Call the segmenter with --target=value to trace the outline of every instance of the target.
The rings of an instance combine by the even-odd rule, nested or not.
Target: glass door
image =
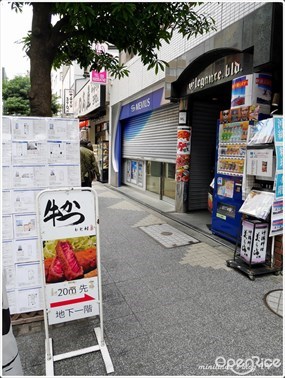
[[[173,163],[163,163],[162,185],[162,196],[165,197],[175,200],[175,191],[176,187],[175,180],[175,164]]]

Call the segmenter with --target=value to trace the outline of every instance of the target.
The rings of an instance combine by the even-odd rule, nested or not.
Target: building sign
[[[64,94],[64,113],[67,114],[73,114],[73,103],[74,91],[69,89],[65,89]]]
[[[153,110],[161,106],[163,90],[163,88],[162,88],[160,89],[129,103],[129,104],[124,105],[121,110],[120,119],[124,119]]]
[[[83,116],[100,107],[101,103],[100,88],[100,84],[93,83],[89,82],[87,82],[87,83],[74,98],[74,114],[78,116]]]
[[[242,73],[250,73],[252,70],[252,55],[248,54],[236,54],[234,55],[226,56],[216,61],[209,66],[204,70],[197,76],[192,78],[189,82],[187,90],[187,94],[191,94],[209,87],[220,84],[231,80]]]
[[[99,72],[94,70],[90,72],[90,79],[91,83],[92,83],[107,84],[107,71],[104,69]]]
[[[64,190],[46,190],[41,192],[38,197],[38,216],[44,273],[46,307],[48,316],[49,325],[99,315],[99,295],[97,267],[97,240],[94,196],[91,191],[78,189]]]

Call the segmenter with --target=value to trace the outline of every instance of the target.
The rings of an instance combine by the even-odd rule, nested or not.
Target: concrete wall
[[[198,13],[209,14],[215,19],[217,30],[197,37],[192,37],[188,40],[175,32],[171,44],[163,43],[158,53],[159,58],[168,62],[173,60],[188,51],[192,48],[200,44],[230,25],[246,16],[251,12],[259,8],[266,3],[263,2],[227,2],[223,3],[206,3],[199,7]],[[126,64],[130,72],[129,77],[118,80],[113,80],[113,89],[110,94],[110,104],[111,106],[121,101],[127,103],[129,98],[136,95],[143,90],[154,85],[165,78],[165,72],[161,71],[156,75],[153,69],[149,71],[143,65],[139,57],[135,57]]]

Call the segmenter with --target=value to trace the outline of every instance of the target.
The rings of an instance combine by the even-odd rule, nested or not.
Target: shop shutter
[[[178,120],[178,105],[176,104],[164,108],[143,114],[129,119],[124,122],[123,131],[123,158],[132,158],[144,160],[155,160],[175,163],[176,159],[177,130]]]
[[[216,141],[216,133],[217,123],[220,107],[219,105],[195,102],[193,103],[192,116],[192,129],[191,146],[190,169],[190,180],[189,185],[188,208],[189,211],[207,209],[208,194],[209,186],[214,176],[215,155]]]

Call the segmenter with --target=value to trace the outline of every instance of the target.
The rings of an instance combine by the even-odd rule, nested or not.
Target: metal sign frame
[[[79,187],[77,188],[46,189],[42,191],[37,195],[36,204],[37,217],[38,239],[39,248],[41,252],[40,255],[40,261],[43,292],[44,315],[45,337],[45,350],[46,372],[46,376],[54,376],[54,362],[65,359],[97,351],[100,351],[104,362],[107,374],[115,372],[104,338],[103,325],[103,313],[102,294],[101,273],[100,250],[100,238],[99,215],[98,196],[95,190],[91,188],[83,188]],[[48,307],[46,293],[46,286],[43,247],[43,233],[41,221],[43,215],[40,206],[41,197],[47,194],[51,194],[55,193],[55,195],[60,192],[65,192],[67,196],[73,192],[80,192],[90,192],[94,198],[94,223],[96,226],[96,252],[98,279],[98,300],[99,310],[100,326],[94,328],[95,335],[99,344],[88,347],[60,354],[54,355],[53,352],[52,338],[49,337]],[[87,197],[86,200],[88,202]]]

